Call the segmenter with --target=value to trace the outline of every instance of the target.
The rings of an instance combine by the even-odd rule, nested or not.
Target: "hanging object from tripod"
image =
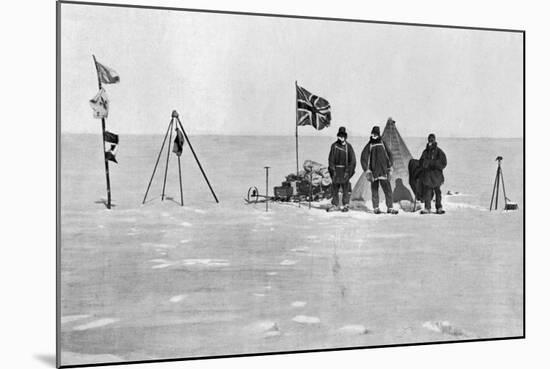
[[[176,127],[176,136],[173,143],[173,149],[172,151],[179,157],[182,155],[184,143],[185,143],[184,137],[179,127]]]
[[[504,210],[518,210],[518,204],[512,201],[507,197],[504,183],[504,179],[501,164],[503,157],[498,155],[496,159],[495,159],[498,163],[496,175],[492,193],[491,201],[489,211],[493,210],[493,203],[494,205],[494,210],[497,210],[498,206],[499,193],[500,189],[500,185],[502,184],[502,190],[504,198],[505,203]]]

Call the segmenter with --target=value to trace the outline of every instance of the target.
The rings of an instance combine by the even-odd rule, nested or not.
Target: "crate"
[[[507,202],[505,205],[504,210],[518,210],[518,204],[513,202]]]
[[[275,187],[274,188],[274,195],[275,199],[280,200],[288,200],[293,194],[293,188],[288,186],[277,186]]]

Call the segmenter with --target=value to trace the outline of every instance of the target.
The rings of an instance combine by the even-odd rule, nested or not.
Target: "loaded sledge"
[[[256,186],[252,186],[248,190],[245,202],[250,204],[269,201],[284,202],[291,202],[318,201],[332,198],[332,193],[331,189],[332,181],[327,167],[311,160],[306,160],[303,165],[303,169],[298,172],[287,175],[285,179],[280,185],[273,188],[273,197],[266,194],[261,194]]]

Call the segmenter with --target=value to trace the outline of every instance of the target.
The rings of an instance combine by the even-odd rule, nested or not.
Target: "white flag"
[[[102,87],[97,94],[89,101],[90,105],[93,110],[93,117],[97,119],[107,118],[108,114],[109,106],[108,96],[107,98],[106,92]]]

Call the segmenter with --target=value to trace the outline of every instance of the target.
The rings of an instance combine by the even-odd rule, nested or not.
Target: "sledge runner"
[[[397,214],[398,212],[393,206],[392,192],[390,178],[393,163],[391,151],[385,145],[380,135],[380,127],[374,126],[371,132],[370,140],[363,150],[361,156],[361,164],[363,169],[366,173],[366,177],[371,183],[373,210],[375,214],[380,214],[379,203],[379,187],[382,187],[385,196],[385,200],[387,208],[387,213],[392,214]]]
[[[339,190],[342,189],[342,206],[341,210],[346,213],[349,209],[349,205],[351,188],[350,179],[354,176],[356,165],[356,159],[354,151],[351,145],[347,141],[347,133],[345,127],[340,127],[337,134],[337,141],[331,145],[328,161],[329,163],[329,172],[332,179],[332,205],[326,211],[334,211],[339,209]]]
[[[424,151],[420,159],[420,164],[422,168],[422,172],[421,177],[424,190],[423,198],[425,206],[421,213],[422,214],[427,214],[431,213],[431,202],[435,192],[436,214],[444,214],[445,212],[442,207],[441,198],[441,191],[440,187],[444,182],[443,170],[447,164],[446,154],[438,147],[435,134],[430,133],[428,137],[428,142]]]

